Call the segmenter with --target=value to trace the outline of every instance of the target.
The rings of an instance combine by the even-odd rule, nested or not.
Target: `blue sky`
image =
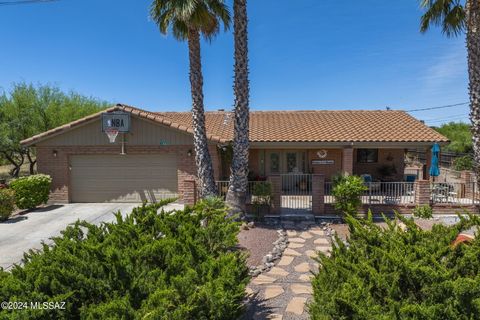
[[[468,101],[465,38],[448,39],[436,28],[423,35],[419,33],[419,20],[421,13],[418,0],[389,1],[381,0],[356,1],[352,0],[265,0],[257,1],[249,0],[249,35],[251,94],[251,110],[338,109],[414,109],[454,104]],[[126,103],[150,110],[188,110],[191,102],[188,78],[188,54],[186,44],[177,41],[170,35],[163,37],[148,16],[149,0],[61,0],[53,3],[29,5],[0,6],[0,30],[2,41],[0,53],[0,87],[7,92],[13,83],[20,81],[55,84],[65,90],[72,90],[109,101]],[[208,110],[232,107],[233,48],[231,32],[222,33],[210,44],[204,43],[202,49],[203,60],[205,104]],[[433,125],[452,120],[466,120],[468,116],[468,105],[425,112],[416,112],[411,114]]]

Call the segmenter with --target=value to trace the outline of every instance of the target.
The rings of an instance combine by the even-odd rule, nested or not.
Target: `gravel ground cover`
[[[240,248],[248,251],[249,257],[248,255],[247,264],[249,267],[258,265],[262,264],[262,260],[264,256],[270,252],[274,248],[273,242],[275,242],[278,238],[277,228],[270,226],[266,225],[256,224],[254,228],[249,228],[248,230],[242,229],[238,236],[239,244]]]

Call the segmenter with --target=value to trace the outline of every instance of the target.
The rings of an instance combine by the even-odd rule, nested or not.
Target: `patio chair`
[[[373,179],[371,175],[369,174],[363,174],[359,177],[361,177],[364,183],[364,185],[368,187],[368,191],[379,191],[381,187],[381,183],[377,181],[373,181]]]

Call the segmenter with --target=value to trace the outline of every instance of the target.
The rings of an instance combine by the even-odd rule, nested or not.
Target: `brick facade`
[[[50,201],[55,202],[69,202],[71,198],[69,191],[69,158],[73,155],[86,155],[119,154],[120,150],[118,145],[106,145],[104,146],[37,146],[37,164],[38,172],[50,175],[53,179],[52,184],[52,191]],[[179,197],[188,201],[192,201],[193,193],[192,189],[193,183],[188,181],[196,181],[196,173],[195,158],[193,152],[193,146],[189,145],[178,145],[174,146],[127,146],[126,151],[129,154],[175,154],[177,159],[178,189]],[[209,148],[213,163],[215,179],[219,179],[220,163],[216,145],[210,145]],[[192,155],[188,156],[189,151],[192,151]]]

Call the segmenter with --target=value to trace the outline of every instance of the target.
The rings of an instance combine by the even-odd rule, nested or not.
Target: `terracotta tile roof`
[[[448,139],[403,111],[372,111],[368,110],[342,111],[329,111],[320,110],[316,111],[254,111],[250,113],[250,141],[255,142],[448,142]],[[155,113],[124,105],[118,104],[116,106],[24,140],[20,144],[27,146],[52,136],[69,130],[81,124],[92,120],[100,116],[102,112],[123,111],[130,112],[135,115],[185,132],[192,133],[192,121],[190,112],[161,112]],[[232,112],[218,111],[216,112],[206,112],[207,137],[211,140],[217,142],[224,143],[232,140],[234,119]]]
[[[317,111],[254,111],[250,113],[250,141],[255,142],[397,142],[448,142],[448,139],[403,111],[384,110],[327,111],[319,110]],[[233,114],[229,112],[220,112],[206,112],[206,120],[207,132],[230,141],[233,136]],[[183,123],[191,128],[191,114],[187,112],[163,112],[158,114],[179,123]]]

